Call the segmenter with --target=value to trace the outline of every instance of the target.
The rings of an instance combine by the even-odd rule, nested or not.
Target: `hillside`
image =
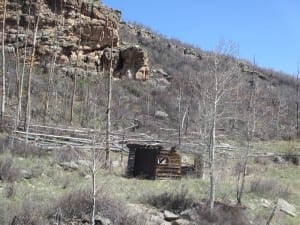
[[[220,42],[213,51],[205,51],[181,41],[167,38],[140,24],[130,24],[122,21],[122,12],[106,7],[97,1],[79,0],[11,0],[0,2],[0,21],[6,22],[0,24],[1,49],[2,53],[0,57],[2,101],[0,147],[0,224],[17,225],[49,224],[53,225],[78,224],[91,224],[94,197],[98,207],[96,211],[98,224],[161,224],[170,225],[201,224],[236,225],[265,224],[274,206],[273,202],[284,199],[299,208],[299,142],[297,138],[300,136],[298,79],[290,75],[259,67],[253,62],[238,58],[238,48],[234,43]],[[143,180],[144,176],[130,179],[126,178],[126,161],[130,156],[126,144],[133,143],[162,144],[171,152],[179,150],[182,164],[195,167],[194,163],[201,154],[204,174],[202,178],[195,177],[194,171],[179,180]],[[274,220],[276,224],[299,224],[293,208],[290,216],[278,210]],[[242,204],[236,204],[237,181],[242,176],[246,177],[245,191]],[[216,188],[215,215],[209,214],[208,197],[213,182]],[[268,202],[267,207],[259,201]],[[212,182],[213,170],[215,175]]]
[[[256,104],[256,137],[262,139],[294,137],[296,133],[297,105],[295,78],[272,70],[259,68],[248,62],[235,57],[237,50],[235,46],[229,43],[223,43],[213,52],[206,52],[175,40],[170,40],[140,25],[121,23],[121,12],[88,3],[80,4],[76,1],[66,1],[62,4],[58,1],[44,1],[39,5],[34,3],[30,4],[26,1],[21,4],[11,0],[8,4],[8,11],[6,27],[6,36],[7,50],[12,49],[5,55],[11,59],[7,67],[11,75],[15,73],[15,63],[18,63],[19,71],[23,70],[24,51],[26,50],[26,68],[29,64],[36,18],[31,15],[36,15],[40,12],[39,25],[37,31],[37,43],[34,60],[33,91],[34,104],[32,118],[37,121],[46,121],[66,124],[70,121],[89,128],[89,119],[93,114],[91,105],[97,104],[99,116],[104,114],[106,102],[106,76],[109,72],[111,46],[113,46],[113,56],[112,65],[114,78],[113,89],[112,120],[114,128],[123,127],[135,120],[139,121],[141,131],[152,131],[153,134],[162,132],[160,128],[176,129],[178,125],[178,98],[181,94],[181,120],[186,133],[199,132],[198,128],[204,123],[204,108],[205,95],[209,90],[208,86],[214,70],[213,65],[215,58],[223,67],[214,72],[223,73],[230,73],[231,81],[224,86],[227,91],[226,107],[222,106],[225,100],[220,103],[220,110],[224,111],[226,119],[222,118],[218,128],[225,134],[240,133],[239,127],[244,123],[248,112],[247,101],[251,87],[255,86]],[[8,78],[8,86],[8,110],[11,114],[14,110],[10,106],[16,104],[16,75]],[[74,90],[74,118],[71,119],[72,95]],[[19,29],[17,25],[18,16],[20,18]],[[20,15],[15,13],[17,8]]]

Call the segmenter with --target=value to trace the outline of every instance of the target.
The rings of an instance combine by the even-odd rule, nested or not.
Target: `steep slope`
[[[38,16],[39,18],[36,53],[36,63],[46,68],[51,68],[54,63],[60,67],[63,72],[73,75],[74,71],[70,69],[70,66],[80,68],[76,72],[80,75],[86,75],[86,71],[95,76],[96,71],[107,70],[110,64],[110,48],[113,47],[113,67],[118,76],[126,75],[126,71],[130,70],[137,79],[146,79],[148,70],[147,59],[147,55],[141,49],[125,46],[121,47],[119,44],[119,31],[121,12],[107,8],[97,3],[91,3],[84,1],[69,0],[65,1],[58,0],[52,1],[47,0],[37,1],[9,1],[7,7],[7,19],[5,28],[7,45],[14,49],[18,49],[20,56],[24,56],[24,52],[27,51],[27,57],[32,49],[33,35]],[[4,1],[1,1],[0,7],[3,8]],[[126,62],[124,66],[123,62]]]
[[[210,126],[211,104],[214,77],[220,79],[224,93],[218,107],[218,132],[233,137],[244,138],[249,117],[254,108],[249,96],[255,95],[255,107],[256,137],[263,139],[281,137],[290,138],[296,135],[296,106],[297,100],[295,79],[290,76],[254,66],[250,62],[238,60],[235,56],[235,47],[224,43],[217,52],[207,52],[176,40],[170,40],[140,25],[134,24],[127,24],[121,21],[121,12],[104,7],[103,5],[80,0],[52,1],[45,0],[23,1],[11,0],[8,4],[8,12],[5,29],[7,57],[8,87],[8,112],[14,116],[16,102],[18,78],[16,74],[16,64],[18,71],[22,71],[23,59],[29,57],[32,50],[33,32],[39,15],[40,22],[38,28],[35,72],[33,78],[33,104],[32,115],[34,120],[55,123],[67,124],[71,115],[72,95],[75,94],[75,124],[86,127],[95,126],[91,120],[96,114],[100,125],[104,126],[107,96],[107,76],[111,62],[114,75],[112,115],[114,129],[130,126],[135,123],[137,132],[144,132],[176,142],[179,123],[183,135],[196,140],[207,135]],[[45,113],[46,96],[49,96],[49,110]],[[73,77],[78,77],[76,84]],[[0,7],[3,8],[3,0]]]
[[[175,98],[179,96],[179,89],[182,89],[182,109],[189,108],[189,114],[190,118],[186,117],[186,123],[189,119],[194,125],[193,129],[191,123],[188,125],[192,131],[198,131],[199,125],[203,123],[202,117],[206,113],[198,108],[208,108],[200,102],[205,96],[209,88],[203,80],[207,80],[212,79],[214,72],[213,70],[215,59],[221,64],[223,68],[228,67],[236,77],[225,88],[231,93],[227,93],[227,100],[222,102],[220,107],[226,115],[220,118],[219,128],[229,134],[241,136],[241,128],[245,126],[249,112],[249,98],[251,90],[255,89],[256,127],[256,136],[263,139],[267,138],[282,137],[287,138],[296,135],[297,103],[297,82],[295,78],[289,75],[269,69],[260,68],[248,61],[238,59],[235,55],[236,47],[230,43],[220,43],[215,52],[206,52],[200,49],[190,45],[182,43],[178,40],[165,38],[163,35],[157,34],[150,29],[142,25],[136,24],[123,24],[120,29],[120,36],[121,40],[138,44],[145,48],[149,52],[150,64],[155,79],[161,75],[169,79],[172,78],[169,88],[165,89],[160,100],[167,113],[173,115],[173,119],[176,120],[178,112],[178,102]],[[169,100],[164,100],[167,94]],[[194,98],[190,97],[194,94]]]

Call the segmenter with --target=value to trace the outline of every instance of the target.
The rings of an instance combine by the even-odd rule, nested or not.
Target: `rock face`
[[[140,80],[144,80],[148,79],[149,74],[148,59],[147,53],[140,47],[138,46],[132,46],[120,50],[120,61],[122,64],[120,65],[121,69],[120,73],[123,74],[127,74],[128,77],[134,76],[132,78]]]
[[[120,48],[119,30],[121,15],[122,12],[110,9],[97,2],[93,4],[83,0],[35,0],[29,1],[8,0],[5,31],[6,37],[5,41],[7,45],[15,49],[19,49],[20,56],[24,57],[25,48],[27,45],[27,57],[29,58],[32,48],[34,31],[37,19],[39,14],[39,19],[36,52],[36,64],[50,68],[54,61],[62,68],[68,66],[83,68],[89,71],[108,71],[110,66],[111,52],[111,48],[113,48],[113,64],[114,74],[120,77],[125,76],[130,71],[135,79],[147,79],[149,69],[147,55],[143,49],[132,47]],[[2,13],[4,1],[0,1],[0,20],[2,21],[3,13]]]

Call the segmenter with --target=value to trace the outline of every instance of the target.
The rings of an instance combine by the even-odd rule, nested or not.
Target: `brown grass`
[[[274,197],[275,196],[277,197],[288,198],[292,193],[290,189],[287,185],[281,183],[274,179],[268,178],[258,177],[250,181],[250,192],[252,192],[258,194],[262,196]]]
[[[190,197],[188,190],[186,187],[182,186],[182,187],[178,188],[178,190],[170,192],[171,191],[166,191],[160,194],[154,194],[150,193],[145,195],[144,196],[141,200],[142,203],[149,204],[155,207],[160,209],[164,209],[176,211],[182,211],[192,206],[195,201],[194,199]]]

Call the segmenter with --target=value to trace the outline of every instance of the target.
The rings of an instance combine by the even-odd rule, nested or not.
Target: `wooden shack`
[[[127,144],[129,151],[127,171],[127,175],[130,177],[140,177],[150,179],[169,179],[167,178],[177,179],[181,178],[181,156],[173,149],[168,150],[164,149],[161,145],[156,145],[134,144]]]

